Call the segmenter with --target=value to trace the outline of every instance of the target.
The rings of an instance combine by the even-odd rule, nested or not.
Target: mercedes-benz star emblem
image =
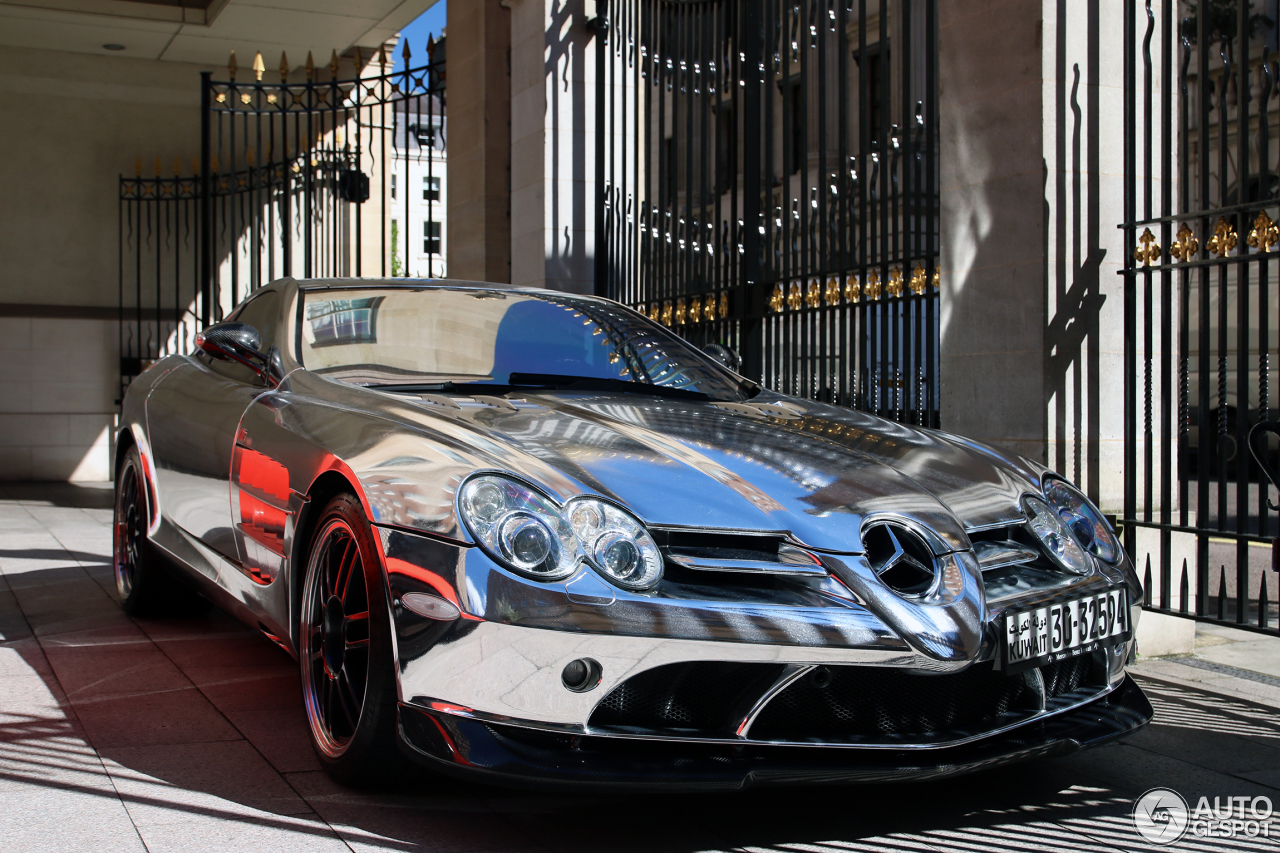
[[[869,562],[876,575],[886,586],[902,595],[912,596],[925,593],[933,585],[936,575],[936,563],[932,551],[920,536],[904,527],[889,523],[880,523],[867,528],[864,538]]]

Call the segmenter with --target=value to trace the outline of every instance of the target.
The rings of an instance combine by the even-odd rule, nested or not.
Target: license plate
[[[1126,590],[1115,589],[1107,592],[1005,615],[1002,636],[1000,659],[1001,668],[1007,672],[1015,672],[1091,652],[1127,640],[1131,630]]]

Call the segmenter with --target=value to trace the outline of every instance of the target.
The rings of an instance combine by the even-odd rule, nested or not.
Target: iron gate
[[[740,350],[745,374],[779,390],[872,411],[887,417],[930,426],[938,424],[938,247],[937,0],[613,0],[597,22],[599,67],[597,177],[604,194],[597,224],[597,291],[640,309],[699,345],[718,341]]]
[[[202,150],[188,171],[176,160],[168,177],[157,158],[153,177],[143,177],[140,159],[134,177],[120,177],[120,249],[119,278],[121,389],[148,364],[171,353],[189,351],[198,330],[217,320],[254,289],[281,276],[444,275],[441,223],[446,137],[444,110],[444,40],[429,43],[427,64],[392,73],[385,50],[367,64],[358,49],[341,59],[334,53],[327,69],[316,68],[310,55],[300,76],[282,54],[277,82],[270,82],[260,54],[254,60],[251,80],[240,80],[233,52],[226,82],[202,74]],[[418,224],[423,225],[422,252],[416,252]]]
[[[1276,4],[1235,0],[1154,4],[1125,0],[1125,236],[1134,249],[1125,261],[1125,537],[1132,553],[1150,552],[1143,568],[1150,607],[1274,633],[1277,620],[1271,546],[1278,530],[1276,514],[1268,509],[1268,486],[1247,450],[1249,430],[1260,421],[1277,421],[1275,354],[1280,340],[1279,177]],[[1266,449],[1274,465],[1276,447]]]

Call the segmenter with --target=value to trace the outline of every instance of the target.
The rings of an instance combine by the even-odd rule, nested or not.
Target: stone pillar
[[[1106,511],[1119,511],[1123,498],[1123,278],[1117,274],[1128,251],[1118,226],[1123,220],[1123,3],[1118,0],[996,0],[983,4],[940,0],[941,213],[941,416],[943,428],[1040,460],[1079,483]]]
[[[512,231],[511,235],[512,283],[582,293],[593,293],[596,201],[595,170],[595,34],[591,27],[595,3],[588,0],[511,0],[511,61]]]
[[[511,165],[510,150],[511,84],[509,64],[511,25],[510,0],[471,0],[450,4],[448,20],[447,99],[449,129],[447,253],[450,278],[508,283],[511,279]]]

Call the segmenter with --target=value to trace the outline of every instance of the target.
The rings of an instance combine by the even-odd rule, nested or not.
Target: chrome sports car
[[[430,767],[500,780],[708,788],[775,782],[829,782],[934,776],[1074,750],[1131,732],[1151,719],[1151,707],[1126,671],[1143,592],[1107,521],[1079,491],[1038,464],[949,435],[763,389],[665,329],[616,302],[539,290],[443,281],[282,280],[260,290],[198,339],[198,352],[163,359],[132,382],[125,397],[117,448],[115,574],[125,609],[139,615],[180,607],[192,588],[260,630],[298,659],[309,728],[321,761],[340,778],[360,779],[407,755]]]

